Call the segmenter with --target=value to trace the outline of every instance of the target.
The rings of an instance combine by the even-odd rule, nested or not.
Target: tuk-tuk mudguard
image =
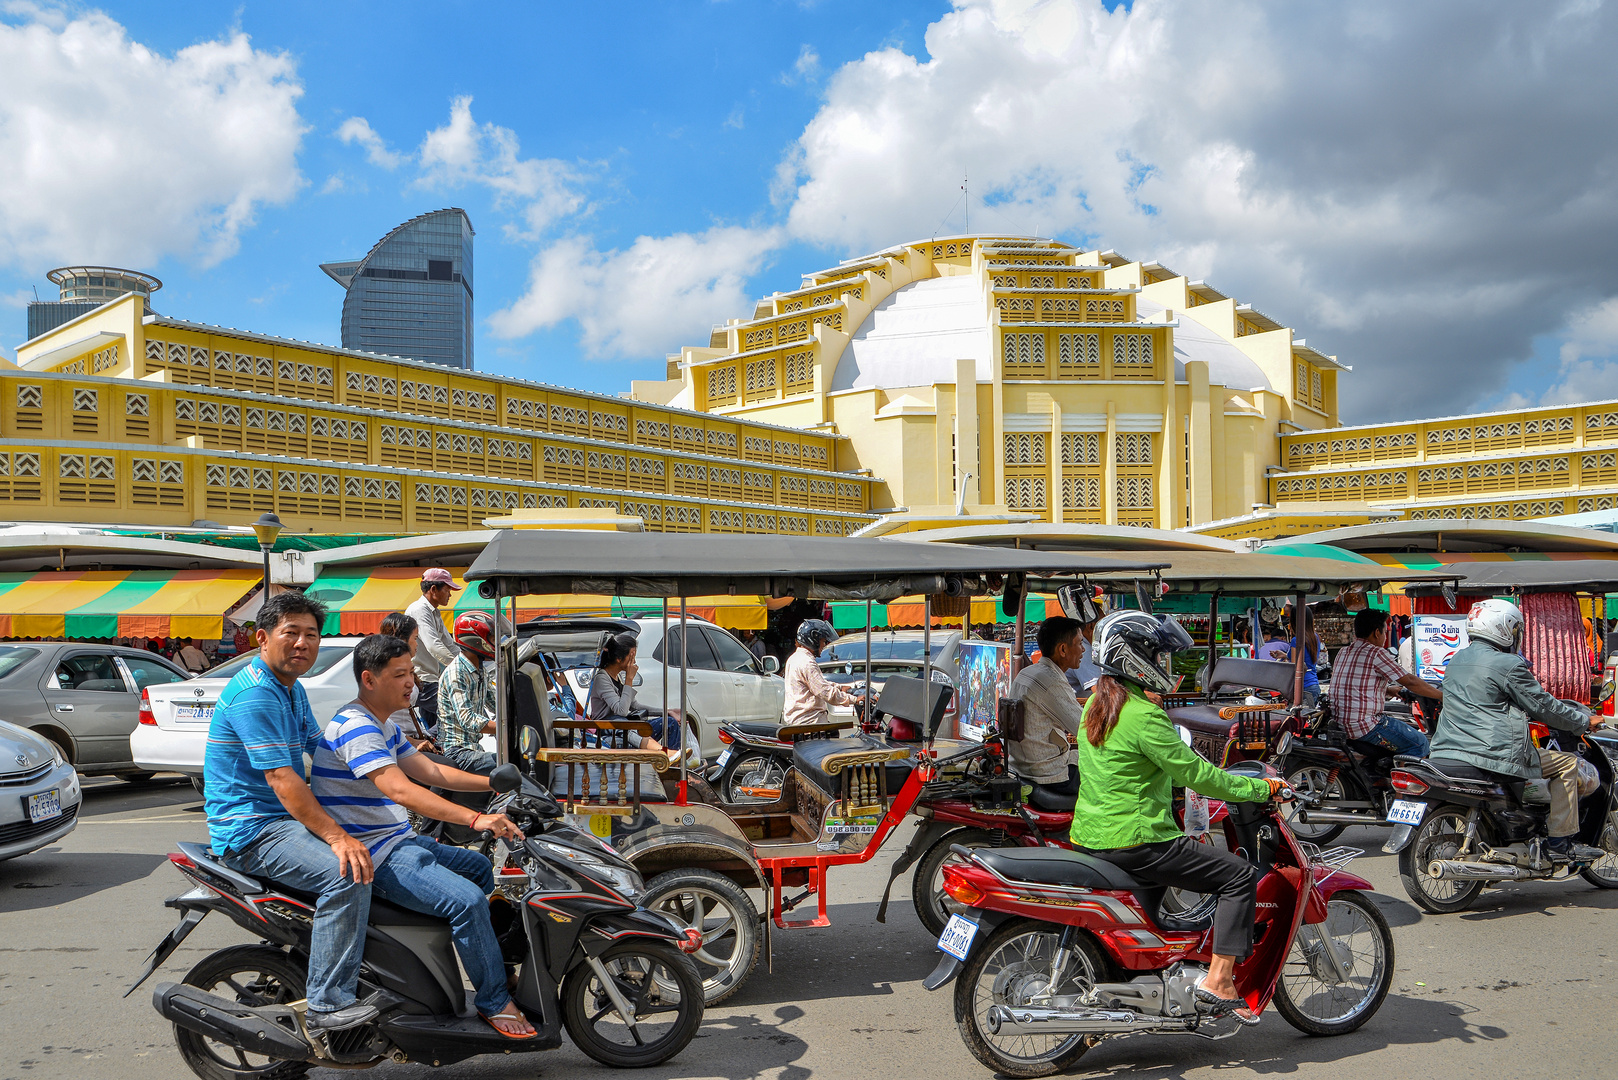
[[[622,838],[616,846],[620,855],[648,877],[673,869],[707,866],[731,878],[744,887],[767,888],[767,883],[749,843],[705,824],[654,826]]]

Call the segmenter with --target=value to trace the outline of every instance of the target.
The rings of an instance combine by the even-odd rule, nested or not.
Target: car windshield
[[[38,650],[30,648],[14,646],[0,646],[0,679],[4,678],[25,664],[38,654]]]
[[[352,645],[322,645],[315,662],[304,677],[317,676],[328,670],[337,663],[351,655]],[[258,655],[258,650],[253,650],[206,672],[205,677],[212,679],[229,679],[251,663]]]
[[[547,652],[556,666],[563,670],[574,670],[584,668],[594,667],[598,653],[592,650],[567,651]]]
[[[873,660],[889,659],[920,661],[923,657],[923,641],[919,638],[911,639],[887,638],[875,637],[871,644],[871,656]],[[819,659],[822,663],[834,660],[865,660],[865,641],[863,637],[842,639],[834,643],[820,654]],[[930,654],[933,659],[940,657],[945,646],[942,634],[931,645]]]

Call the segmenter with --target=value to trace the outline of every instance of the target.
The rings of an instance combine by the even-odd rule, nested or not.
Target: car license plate
[[[55,819],[63,815],[58,790],[53,790],[29,796],[25,800],[31,823],[39,823]]]
[[[177,707],[175,713],[177,722],[189,722],[198,723],[211,721],[214,706],[208,705]]]
[[[1386,818],[1389,822],[1414,826],[1420,824],[1423,818],[1427,804],[1423,802],[1410,800],[1395,800],[1392,805]]]
[[[952,914],[943,932],[938,939],[938,948],[959,960],[965,962],[979,926],[976,922],[957,914]]]
[[[728,746],[717,758],[716,763],[719,767],[725,766],[730,758],[732,751]]]

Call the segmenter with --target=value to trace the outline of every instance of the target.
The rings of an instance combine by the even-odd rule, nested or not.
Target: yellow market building
[[[131,293],[22,344],[16,365],[0,372],[0,518],[27,521],[185,528],[197,523],[243,526],[270,510],[295,531],[390,534],[475,529],[485,519],[533,508],[577,508],[637,517],[651,530],[845,535],[872,521],[873,478],[839,468],[847,440],[832,433],[791,430],[742,417],[730,418],[146,314],[143,299]]]
[[[870,468],[881,480],[877,501],[914,512],[981,505],[1052,522],[1179,528],[1248,513],[1270,499],[1265,472],[1282,466],[1279,432],[1333,428],[1337,421],[1337,380],[1344,367],[1263,313],[1161,266],[1035,238],[979,235],[908,243],[804,277],[800,288],[758,300],[751,315],[714,328],[707,345],[686,347],[669,360],[667,381],[634,383],[635,399],[846,436],[849,467]]]

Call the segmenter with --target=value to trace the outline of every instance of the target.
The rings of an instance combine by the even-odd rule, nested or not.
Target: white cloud
[[[527,292],[510,307],[492,315],[490,325],[498,338],[517,338],[571,319],[579,323],[584,351],[595,357],[655,357],[698,339],[705,340],[710,326],[727,312],[741,311],[748,305],[747,280],[782,241],[778,230],[718,225],[700,234],[685,233],[662,237],[639,236],[628,248],[599,251],[587,237],[570,237],[550,245],[533,260]]]
[[[344,121],[335,132],[337,138],[346,144],[358,144],[366,151],[368,160],[373,164],[389,170],[395,169],[406,160],[406,156],[389,149],[380,135],[373,130],[366,118],[355,116]]]
[[[800,81],[812,83],[819,79],[821,72],[820,56],[811,44],[802,44],[791,73],[782,72],[778,81],[785,85],[792,85]]]
[[[1549,384],[1535,396],[1518,392],[1508,396],[1501,408],[1508,409],[1618,398],[1618,296],[1576,311],[1566,326],[1557,336],[1561,338],[1556,372]]]
[[[576,166],[558,159],[521,158],[519,139],[513,130],[490,123],[478,124],[472,116],[470,95],[453,99],[449,122],[426,133],[417,155],[423,172],[419,184],[432,187],[452,187],[472,183],[488,187],[502,204],[518,205],[526,228],[507,228],[512,235],[531,240],[561,219],[584,208],[585,200],[581,187],[585,176]]]
[[[129,39],[122,25],[97,12],[73,18],[27,5],[9,5],[12,21],[0,21],[0,262],[33,270],[62,262],[96,261],[148,267],[170,254],[208,265],[232,255],[261,205],[286,203],[303,185],[295,158],[305,129],[295,105],[303,90],[288,56],[254,49],[245,34],[191,45],[169,57]]]
[[[957,0],[957,7],[929,27],[920,56],[885,47],[845,66],[829,78],[822,107],[787,155],[777,190],[792,235],[850,253],[929,235],[956,197],[963,170],[973,177],[972,227],[1089,240],[1208,280],[1289,324],[1358,369],[1343,385],[1348,414],[1424,414],[1454,410],[1499,389],[1509,367],[1592,295],[1618,294],[1618,265],[1609,255],[1618,237],[1618,147],[1595,133],[1612,129],[1618,14],[1609,7],[1449,3],[1273,6],[1247,0],[1212,6],[1187,0],[1144,0],[1108,13],[1097,0]]]

